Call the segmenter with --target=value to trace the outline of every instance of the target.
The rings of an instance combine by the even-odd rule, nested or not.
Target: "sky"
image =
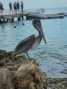
[[[67,0],[22,0],[23,1],[24,5],[25,10],[26,9],[30,9],[41,8],[52,8],[63,7],[67,7]],[[17,0],[0,0],[2,3],[3,1],[4,6],[7,7],[7,4],[11,1],[12,2],[17,1]],[[18,0],[18,1],[22,1],[20,0]]]
[[[42,7],[46,8],[50,8],[63,7],[67,7],[67,0],[24,0],[25,6],[25,7],[32,8],[30,7],[37,8],[39,7],[44,8]]]

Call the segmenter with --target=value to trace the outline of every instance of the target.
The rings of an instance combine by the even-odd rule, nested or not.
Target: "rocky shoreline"
[[[47,81],[48,86],[47,84],[47,89],[67,89],[67,78],[48,78],[48,83]]]
[[[0,50],[0,89],[67,89],[67,78],[48,78],[48,77],[45,72],[44,74],[43,71],[38,67],[37,63],[33,60],[31,61],[26,58],[24,54],[23,56],[17,58],[13,58],[12,56],[12,52],[7,52],[3,50]]]

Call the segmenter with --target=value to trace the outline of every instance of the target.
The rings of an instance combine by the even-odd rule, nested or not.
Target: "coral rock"
[[[14,89],[12,82],[11,72],[6,68],[0,68],[0,89]]]
[[[36,61],[33,61],[26,63],[22,65],[21,64],[21,68],[20,66],[15,74],[15,78],[14,78],[16,82],[15,82],[17,86],[16,85],[16,89],[46,89],[47,85],[47,78],[46,74],[45,74],[38,68],[36,63],[34,62]]]

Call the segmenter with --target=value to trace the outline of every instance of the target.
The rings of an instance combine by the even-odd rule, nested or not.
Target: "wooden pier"
[[[18,18],[18,21],[23,20],[24,15],[28,21],[29,20],[36,18],[43,19],[51,19],[60,18],[64,18],[64,16],[67,16],[67,14],[63,13],[51,14],[47,14],[39,12],[33,12],[25,11],[22,13],[19,11],[11,11],[13,12],[9,11],[7,13],[7,10],[5,14],[4,12],[6,11],[1,11],[0,14],[0,23],[3,22],[8,22],[8,20],[13,21],[14,21],[14,18]]]
[[[27,19],[39,18],[40,19],[51,19],[60,18],[64,18],[65,14],[63,13],[51,14],[44,14],[32,13],[28,13],[27,15]]]
[[[13,12],[15,11],[10,11],[7,13],[8,12],[4,13],[4,11],[2,12],[0,12],[0,22],[4,22],[10,20],[10,21],[14,21],[14,18],[18,18],[18,21],[22,19],[23,21],[23,16],[26,16],[26,13],[22,12],[24,13],[22,13],[18,11],[17,11]]]

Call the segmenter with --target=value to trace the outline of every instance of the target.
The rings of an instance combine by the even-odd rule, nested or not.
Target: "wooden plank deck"
[[[27,17],[25,18],[29,20],[30,19],[36,18],[43,19],[51,19],[54,18],[52,19],[57,18],[64,18],[64,16],[67,16],[67,14],[62,13],[52,14],[47,14],[38,12],[34,12],[24,11],[22,14],[21,11],[0,11],[0,21],[1,19],[5,19],[8,20],[6,19],[19,18],[25,16]]]
[[[25,14],[27,13],[16,12],[18,11],[12,12],[8,11],[10,12],[3,13],[5,12],[0,12],[0,19],[5,18],[5,19],[16,18],[23,16],[27,15]]]
[[[57,13],[59,14],[42,14],[34,13],[30,13],[26,15],[32,19],[33,18],[34,18],[47,19],[51,19],[54,18],[52,19],[57,18],[64,18],[65,14],[64,16],[64,12],[63,14]]]

